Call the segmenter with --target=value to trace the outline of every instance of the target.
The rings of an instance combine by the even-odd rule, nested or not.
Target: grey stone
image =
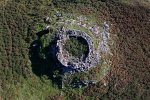
[[[63,65],[67,68],[71,68],[76,70],[77,72],[86,71],[93,67],[94,65],[95,67],[98,63],[98,60],[101,59],[97,57],[101,57],[99,56],[101,55],[97,56],[96,52],[97,53],[94,49],[94,44],[91,38],[87,33],[79,31],[80,30],[65,30],[64,28],[62,32],[62,28],[58,31],[58,35],[57,46],[59,48],[57,54],[56,53],[57,57],[57,58],[62,64]],[[64,45],[65,40],[69,39],[69,36],[72,36],[81,37],[87,41],[88,45],[89,51],[88,55],[85,60],[74,59],[70,60],[69,59],[71,58],[65,58],[62,53],[62,45]],[[75,73],[73,71],[69,71],[70,75],[71,74]],[[68,54],[67,56],[69,56]],[[70,64],[69,62],[70,62],[71,62]],[[68,62],[69,64],[68,66]]]

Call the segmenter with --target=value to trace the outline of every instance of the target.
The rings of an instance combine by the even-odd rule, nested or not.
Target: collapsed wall
[[[58,33],[57,38],[58,36],[57,41],[57,45],[58,51],[56,55],[58,60],[59,60],[62,65],[66,67],[64,67],[64,72],[68,72],[70,73],[77,72],[86,71],[90,69],[92,67],[96,66],[99,62],[99,58],[96,58],[101,56],[97,56],[97,54],[94,48],[94,44],[91,38],[87,33],[83,32],[82,32],[79,30],[59,30]],[[69,37],[82,37],[82,39],[83,39],[87,42],[88,46],[88,54],[86,58],[81,60],[70,60],[70,59],[69,55],[63,53],[64,51],[63,46],[65,42],[65,41],[69,39]]]

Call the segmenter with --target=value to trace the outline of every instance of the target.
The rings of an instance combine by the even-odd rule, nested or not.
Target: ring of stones
[[[95,53],[94,49],[94,45],[92,40],[90,36],[87,33],[83,32],[79,31],[81,30],[60,30],[58,33],[57,43],[56,48],[57,46],[58,50],[56,54],[56,56],[59,62],[64,66],[69,69],[69,68],[78,72],[82,71],[86,71],[90,69],[90,68],[95,66],[99,63],[98,62],[96,58],[96,54],[93,53]],[[63,47],[64,43],[68,38],[69,40],[69,37],[80,37],[86,40],[86,41],[88,45],[88,54],[85,59],[81,60],[72,60],[70,61],[69,57],[66,56],[68,55],[64,55]]]

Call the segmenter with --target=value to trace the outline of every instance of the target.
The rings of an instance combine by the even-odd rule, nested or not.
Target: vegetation
[[[78,38],[74,37],[71,37],[70,39],[66,41],[64,47],[72,56],[80,58],[83,56],[87,55],[88,51],[88,45],[84,39],[77,37]]]
[[[102,0],[103,2],[100,0],[1,0],[0,3],[0,70],[0,99],[9,100],[20,100],[31,99],[47,100],[51,99],[55,100],[64,98],[72,98],[81,100],[88,99],[95,99],[97,98],[109,100],[110,99],[130,99],[135,100],[140,99],[149,100],[150,86],[149,78],[150,72],[149,68],[150,62],[150,33],[149,22],[150,18],[149,1],[143,0]],[[36,55],[32,56],[33,53],[30,47],[32,46],[36,39],[36,33],[42,29],[46,24],[43,19],[48,16],[52,16],[53,19],[51,23],[53,29],[55,28],[57,19],[55,18],[54,13],[58,10],[62,11],[66,13],[75,13],[87,16],[93,14],[98,24],[99,24],[103,21],[108,21],[112,24],[111,31],[112,35],[116,35],[115,42],[112,48],[113,53],[111,69],[108,75],[102,79],[109,84],[105,87],[102,80],[98,83],[80,91],[78,95],[77,90],[72,90],[72,89],[64,91],[68,95],[64,95],[60,96],[60,91],[56,85],[52,84],[56,81],[52,81],[52,71],[58,66],[52,64],[53,60],[52,61],[49,55],[48,59],[38,58]],[[48,33],[52,35],[49,37],[45,36],[45,40],[41,39],[39,42],[43,42],[43,48],[46,48],[41,51],[45,56],[50,49],[46,47],[50,44],[46,42],[53,37],[53,33]],[[99,73],[100,67],[97,67],[91,71],[91,76]],[[130,1],[134,1],[131,7]],[[126,1],[126,3],[122,3],[122,1]],[[43,78],[44,76],[49,78]],[[135,3],[135,1],[139,1]],[[106,67],[106,71],[108,70]],[[148,3],[141,3],[146,2]]]

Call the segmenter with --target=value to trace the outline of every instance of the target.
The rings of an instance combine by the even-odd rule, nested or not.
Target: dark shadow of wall
[[[32,68],[33,74],[34,72],[37,76],[42,77],[44,75],[48,76],[49,78],[50,79],[51,79],[53,83],[57,83],[59,85],[61,82],[61,77],[57,77],[55,78],[53,77],[55,69],[56,70],[60,71],[59,72],[60,75],[62,71],[61,70],[60,64],[56,58],[56,52],[57,50],[56,45],[56,41],[54,41],[50,42],[48,46],[43,48],[42,43],[40,40],[41,39],[37,40],[36,40],[31,43],[29,52],[30,58],[32,64]],[[46,57],[41,56],[43,55]]]

